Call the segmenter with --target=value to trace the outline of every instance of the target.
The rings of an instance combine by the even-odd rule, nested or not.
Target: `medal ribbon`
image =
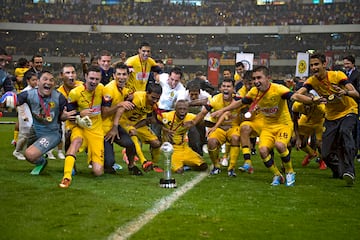
[[[264,91],[261,96],[257,96],[259,95],[259,91],[258,91],[256,96],[254,100],[251,104],[249,108],[248,112],[252,112],[254,110],[258,103],[264,96],[268,91],[269,90],[271,85],[270,84],[269,88]]]
[[[45,103],[42,97],[39,93],[39,91],[37,91],[40,102],[40,104],[43,110],[44,110],[45,116],[46,117],[50,117],[50,106],[49,103],[47,107],[46,108]]]
[[[146,68],[147,64],[145,61],[145,65],[143,69],[143,63],[139,54],[139,58],[142,71],[142,79],[143,81],[146,76]]]
[[[326,77],[324,81],[323,82],[329,95],[334,94],[332,93],[336,93],[337,92],[333,89],[332,88],[330,81],[328,79],[328,74],[326,71]]]
[[[174,114],[171,126],[170,125],[170,130],[176,131],[182,124],[183,126],[183,119],[174,130],[173,128],[172,130],[175,121],[176,115],[176,113],[174,113]]]

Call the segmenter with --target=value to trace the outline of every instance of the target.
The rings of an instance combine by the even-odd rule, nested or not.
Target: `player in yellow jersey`
[[[232,177],[236,177],[235,169],[240,149],[240,119],[239,115],[238,110],[233,110],[226,120],[220,126],[213,131],[208,134],[208,149],[210,158],[213,164],[213,168],[210,172],[211,175],[216,175],[221,172],[220,168],[219,157],[219,150],[222,144],[229,142],[230,144],[230,162],[228,168],[228,176]],[[220,93],[212,97],[209,101],[207,105],[202,108],[202,110],[193,121],[196,124],[205,117],[207,113],[219,110],[227,106],[232,102],[234,93],[234,80],[230,79],[224,79],[221,86]],[[212,122],[216,122],[220,115],[214,119],[210,120]]]
[[[261,130],[263,127],[263,115],[256,107],[250,105],[250,107],[245,107],[242,111],[243,116],[242,118],[242,122],[240,125],[240,139],[244,161],[243,165],[239,167],[239,171],[246,172],[252,174],[254,171],[251,159],[251,155],[254,155],[256,152],[255,147],[256,143],[256,139],[260,134]],[[252,71],[245,71],[243,81],[244,85],[237,93],[237,97],[244,98],[249,91],[254,86],[252,76]],[[250,117],[249,116],[245,117],[246,112],[252,113]]]
[[[356,124],[358,111],[358,106],[354,98],[359,98],[359,94],[354,87],[348,80],[347,76],[342,71],[330,71],[326,70],[326,56],[320,53],[314,53],[310,58],[310,69],[313,75],[306,80],[303,86],[293,96],[294,99],[308,104],[314,102],[318,103],[325,102],[325,116],[324,129],[322,140],[322,158],[328,167],[332,170],[334,178],[343,178],[349,186],[354,184],[355,178],[354,159],[356,155],[356,147],[355,140],[352,134],[356,128]],[[317,99],[304,95],[313,88],[321,97]]]
[[[130,75],[125,87],[129,88],[132,92],[139,91],[145,91],[150,72],[152,71],[160,73],[162,72],[161,68],[157,64],[154,59],[150,58],[151,52],[151,48],[149,43],[145,42],[140,44],[138,50],[138,54],[130,57],[126,60],[125,64],[129,67],[130,71]]]
[[[62,188],[67,188],[70,186],[72,177],[72,171],[76,158],[76,154],[80,149],[80,151],[87,147],[88,151],[88,161],[91,160],[93,172],[95,176],[101,176],[104,172],[104,143],[103,145],[104,138],[102,126],[101,108],[103,85],[100,84],[101,78],[101,69],[97,66],[90,66],[86,77],[86,81],[84,84],[74,88],[69,92],[68,103],[70,110],[76,109],[79,114],[76,118],[77,127],[72,128],[71,139],[71,143],[66,153],[64,168],[64,176],[59,186]]]
[[[60,78],[62,79],[63,83],[63,84],[59,86],[57,90],[64,95],[66,99],[68,99],[68,95],[71,89],[72,89],[83,84],[83,82],[78,80],[77,81],[77,76],[74,65],[69,64],[65,64],[62,68],[61,72],[60,73]],[[75,125],[70,122],[71,121],[67,121],[64,123],[63,130],[63,134],[65,145],[65,153],[70,143],[71,128]],[[58,146],[58,150],[57,154],[59,159],[65,159],[65,157],[62,151],[63,146],[63,142],[61,142]]]
[[[134,108],[127,111],[124,107],[120,107],[117,111],[113,121],[113,128],[105,135],[105,140],[114,141],[115,137],[118,137],[118,125],[120,124],[130,135],[135,145],[137,155],[142,164],[143,170],[148,171],[152,170],[159,172],[163,171],[158,166],[154,165],[158,162],[160,155],[160,150],[161,142],[155,134],[149,127],[150,121],[148,121],[148,115],[156,114],[159,110],[157,104],[160,98],[162,91],[162,87],[158,84],[151,84],[146,91],[138,91],[134,93],[132,101]],[[151,148],[152,161],[148,161],[143,154],[139,140],[143,143],[149,143]]]
[[[243,85],[243,76],[245,71],[245,67],[243,63],[241,62],[237,62],[235,65],[235,72],[234,76],[235,84],[235,92],[236,92],[241,89],[241,88]]]
[[[235,101],[229,106],[219,111],[212,114],[214,116],[219,116],[225,111],[240,107],[244,104],[250,104],[248,112],[252,115],[252,109],[256,109],[263,114],[263,126],[271,126],[271,128],[267,127],[262,128],[259,138],[259,151],[265,165],[274,175],[271,185],[276,186],[285,183],[285,179],[277,167],[274,160],[274,155],[271,153],[274,148],[279,152],[283,164],[285,168],[286,178],[286,186],[293,186],[295,183],[295,173],[293,169],[289,151],[287,148],[288,143],[290,142],[293,130],[293,124],[287,104],[287,100],[290,100],[292,94],[288,88],[282,85],[271,83],[270,70],[264,66],[258,66],[253,71],[253,79],[255,87],[252,88],[241,101]]]
[[[113,80],[105,86],[103,90],[102,111],[104,136],[111,130],[115,113],[119,108],[123,108],[126,110],[130,110],[134,108],[134,104],[130,102],[132,96],[129,89],[124,87],[129,75],[129,70],[127,66],[122,63],[119,63],[114,66]],[[128,133],[119,124],[118,129],[118,136],[113,141],[126,149],[128,160],[128,169],[130,174],[139,176],[143,173],[134,164],[134,159],[136,152],[135,144],[131,139]],[[108,173],[116,173],[115,157],[113,143],[111,140],[104,140],[104,170]]]
[[[175,105],[175,111],[165,112],[161,114],[157,115],[159,121],[161,121],[163,125],[163,141],[169,142],[173,145],[174,149],[172,156],[172,170],[177,173],[183,173],[185,165],[197,171],[204,171],[208,168],[207,164],[200,155],[190,148],[188,144],[185,140],[186,134],[190,128],[184,126],[184,122],[193,120],[197,116],[194,114],[188,113],[189,107],[189,102],[185,100],[178,100]]]
[[[325,108],[325,104],[304,104],[299,102],[295,102],[292,106],[292,110],[293,114],[295,126],[296,147],[302,150],[307,154],[303,160],[301,165],[305,166],[308,165],[311,159],[318,156],[316,149],[318,149],[321,154],[321,147],[323,128]],[[315,149],[312,148],[308,143],[309,138],[315,134],[316,140]],[[327,168],[325,163],[320,157],[319,164],[321,169],[325,169]]]

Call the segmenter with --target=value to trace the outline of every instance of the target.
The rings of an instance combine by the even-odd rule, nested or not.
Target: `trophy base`
[[[168,179],[161,178],[160,181],[160,187],[165,188],[175,188],[177,187],[176,182],[174,178]]]

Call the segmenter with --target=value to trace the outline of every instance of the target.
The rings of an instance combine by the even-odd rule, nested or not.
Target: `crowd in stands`
[[[133,53],[138,45],[144,39],[152,43],[153,49],[152,53],[155,58],[164,59],[172,58],[175,59],[206,59],[208,51],[213,47],[225,47],[227,46],[239,48],[236,50],[226,51],[222,52],[222,59],[234,59],[235,52],[253,52],[257,58],[262,52],[269,53],[272,59],[292,59],[296,58],[296,53],[310,49],[319,49],[323,51],[334,50],[334,46],[343,46],[341,50],[354,51],[350,47],[360,41],[360,34],[344,33],[337,39],[332,38],[330,34],[301,34],[301,41],[293,35],[279,35],[276,37],[266,37],[262,34],[234,35],[217,35],[213,36],[208,34],[197,35],[191,34],[184,35],[166,34],[126,34],[116,33],[100,34],[78,33],[56,32],[38,32],[10,31],[6,34],[1,32],[1,37],[4,45],[8,46],[7,51],[13,55],[31,55],[35,52],[41,52],[44,56],[69,57],[77,57],[79,53],[85,53],[88,57],[93,56],[100,50],[105,48],[117,56],[124,50],[129,54]]]
[[[201,6],[166,3],[166,1],[153,1],[150,3],[136,3],[133,1],[124,1],[120,4],[112,5],[94,5],[85,0],[75,1],[77,4],[65,3],[48,4],[44,3],[33,4],[30,0],[26,1],[1,1],[0,5],[2,9],[0,17],[0,22],[41,23],[54,24],[119,25],[164,26],[262,26],[285,25],[318,25],[341,24],[360,24],[360,16],[359,5],[350,1],[342,3],[324,4],[303,4],[299,1],[293,0],[286,4],[282,5],[256,5],[254,0],[240,1],[217,1],[216,4],[206,3]]]

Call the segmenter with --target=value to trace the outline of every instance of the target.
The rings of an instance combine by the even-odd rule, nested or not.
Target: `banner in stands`
[[[299,53],[301,52],[297,53],[296,71],[295,76],[298,77],[302,78],[303,77],[308,77],[309,75],[309,54],[307,53]]]
[[[260,65],[264,66],[269,67],[269,63],[270,55],[269,53],[260,53]]]
[[[242,62],[244,64],[245,70],[251,70],[253,69],[254,57],[254,53],[237,53],[236,56],[236,63],[238,62]]]
[[[220,54],[218,53],[212,52],[208,52],[208,66],[207,77],[209,81],[213,86],[217,86],[218,85],[218,81],[220,68]]]

